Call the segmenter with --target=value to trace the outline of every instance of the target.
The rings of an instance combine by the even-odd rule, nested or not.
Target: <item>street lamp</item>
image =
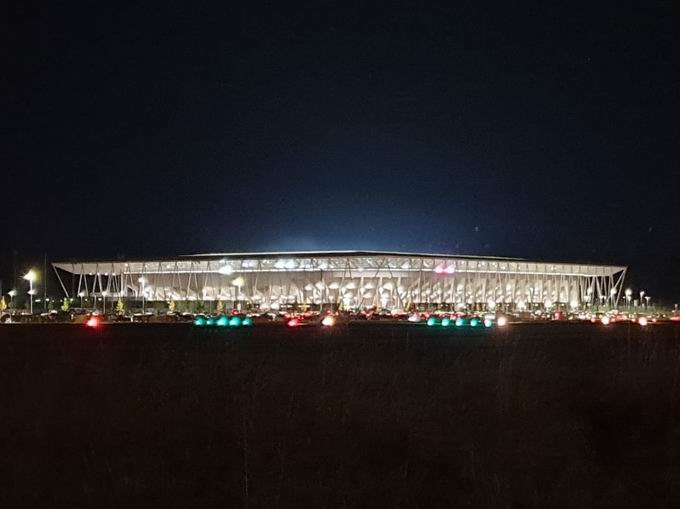
[[[106,313],[106,296],[108,295],[108,291],[105,290],[101,292],[103,299],[103,313],[101,314],[105,315]]]
[[[627,288],[625,291],[625,295],[627,303],[627,307],[630,309],[630,305],[632,297],[632,294],[633,292],[631,288]]]
[[[241,288],[245,283],[244,278],[239,276],[232,281],[232,285],[237,287],[237,290],[235,304],[238,302],[238,306],[237,306],[239,310],[241,309],[240,302],[239,297],[240,299]]]
[[[82,291],[78,293],[78,295],[80,298],[80,308],[83,308],[83,297],[85,296],[85,292],[83,291]]]
[[[29,282],[29,291],[28,293],[30,297],[30,313],[33,314],[33,296],[35,292],[33,288],[33,284],[37,278],[37,274],[32,268],[22,277]]]
[[[138,280],[138,281],[141,285],[142,301],[142,314],[146,313],[145,312],[145,290],[146,278],[142,276]]]
[[[17,293],[15,289],[13,289],[9,291],[8,294],[10,297],[10,304],[14,303],[13,302],[13,299],[16,295]]]

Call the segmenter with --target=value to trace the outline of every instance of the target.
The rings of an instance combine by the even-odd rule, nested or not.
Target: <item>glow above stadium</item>
[[[620,297],[627,267],[591,264],[533,261],[524,259],[367,251],[228,253],[181,256],[168,259],[58,262],[52,264],[66,295],[107,296],[133,300],[160,301],[222,301],[229,305],[246,305],[264,310],[294,305],[342,305],[346,310],[372,307],[390,309],[406,309],[413,306],[437,306],[442,304],[461,309],[472,306],[494,308],[498,305],[520,310],[530,305],[549,308],[559,305],[579,307],[589,304],[615,304]]]

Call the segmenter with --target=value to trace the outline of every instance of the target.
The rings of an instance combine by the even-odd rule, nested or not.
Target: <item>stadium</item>
[[[222,301],[225,305],[240,309],[277,310],[297,305],[312,307],[334,306],[344,309],[367,309],[403,310],[416,308],[485,309],[499,307],[516,310],[568,306],[578,308],[593,304],[614,306],[619,301],[627,268],[623,266],[556,262],[543,262],[512,258],[368,251],[225,253],[181,256],[166,259],[56,262],[52,264],[66,297],[123,299],[132,303],[162,301]]]

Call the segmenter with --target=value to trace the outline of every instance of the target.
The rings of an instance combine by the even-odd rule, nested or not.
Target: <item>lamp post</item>
[[[33,283],[37,280],[37,275],[35,271],[31,269],[22,277],[29,282],[29,291],[28,293],[30,297],[30,313],[33,314],[33,296],[35,293],[33,286]]]
[[[17,293],[16,290],[13,289],[9,291],[8,294],[10,297],[10,306],[11,306],[13,302],[13,298],[15,297]]]
[[[106,296],[108,295],[108,291],[105,290],[101,292],[102,296],[103,308],[103,315],[106,315]]]
[[[85,292],[83,291],[82,291],[78,293],[78,295],[80,299],[80,308],[83,308],[83,297],[85,296]]]
[[[628,309],[630,309],[632,296],[633,291],[629,288],[628,287],[625,291],[625,295]]]
[[[232,281],[232,285],[236,287],[235,305],[237,305],[237,309],[240,311],[241,310],[240,301],[240,294],[241,288],[244,284],[245,283],[244,278],[239,276]]]
[[[141,285],[142,292],[142,314],[145,314],[145,290],[146,278],[142,276],[138,280],[138,281]]]

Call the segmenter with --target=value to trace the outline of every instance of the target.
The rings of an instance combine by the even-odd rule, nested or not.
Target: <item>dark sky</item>
[[[2,106],[0,152],[0,273],[8,290],[14,251],[20,270],[47,252],[49,258],[140,256],[273,249],[372,249],[500,255],[629,264],[632,283],[672,302],[680,297],[679,166],[678,10],[673,3],[571,2],[561,6],[554,2],[485,4],[481,2],[224,2],[208,8],[204,2],[123,5],[105,1],[78,5],[73,2],[17,3],[0,15]]]

